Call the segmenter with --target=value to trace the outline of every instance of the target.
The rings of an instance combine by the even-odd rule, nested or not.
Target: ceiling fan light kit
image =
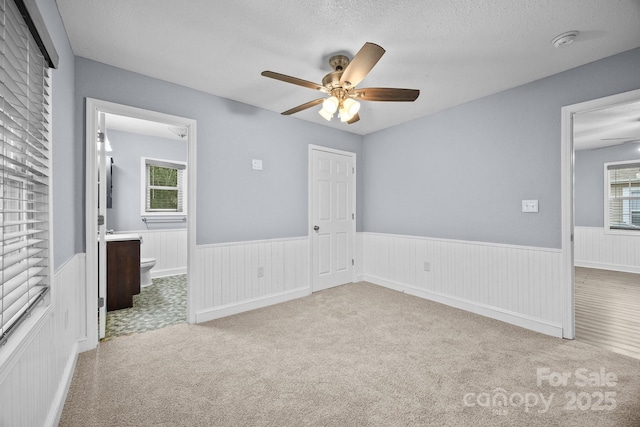
[[[337,109],[341,121],[349,124],[356,123],[359,119],[360,104],[355,98],[361,101],[412,102],[418,98],[420,91],[416,89],[382,88],[376,88],[356,89],[356,87],[368,74],[385,52],[383,48],[373,43],[366,42],[350,62],[345,55],[336,55],[330,58],[329,63],[334,71],[327,74],[322,80],[322,85],[301,79],[270,71],[263,71],[261,75],[288,83],[294,84],[322,92],[329,95],[329,98],[322,98],[311,101],[283,112],[282,115],[290,115],[299,112],[316,105],[322,104],[319,114],[328,121],[332,119]]]

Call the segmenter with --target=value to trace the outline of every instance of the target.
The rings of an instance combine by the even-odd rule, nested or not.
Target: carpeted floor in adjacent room
[[[559,339],[366,283],[356,283],[318,292],[308,297],[198,325],[180,324],[149,332],[118,337],[80,356],[59,426],[475,426],[640,426],[640,361],[583,343]]]

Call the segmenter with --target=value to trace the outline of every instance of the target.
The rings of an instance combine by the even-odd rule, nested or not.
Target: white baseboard
[[[202,310],[196,312],[196,323],[200,323],[260,308],[272,305],[307,296],[311,294],[310,288],[305,287],[279,293],[251,299],[239,302]]]
[[[467,311],[525,328],[548,335],[562,338],[562,325],[524,315],[495,307],[460,298],[435,292],[417,288],[412,286],[390,281],[373,276],[364,274],[364,280],[371,283],[391,289]]]
[[[354,283],[356,283],[360,282],[365,281],[365,276],[362,274],[360,274],[355,276]]]
[[[598,269],[614,271],[640,274],[640,267],[611,264],[602,263],[586,261],[574,260],[574,264],[576,267],[580,267]]]
[[[187,274],[187,267],[185,266],[186,267],[182,267],[171,269],[167,269],[155,271],[152,268],[151,275],[152,279],[154,278],[158,278],[171,276],[176,275]]]
[[[56,427],[59,423],[67,396],[72,380],[78,357],[78,344],[76,343],[73,348],[71,353],[68,358],[64,371],[53,400],[51,409],[45,422],[44,426]]]

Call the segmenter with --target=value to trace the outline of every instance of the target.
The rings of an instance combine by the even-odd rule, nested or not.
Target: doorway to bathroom
[[[188,275],[190,255],[195,241],[195,124],[194,120],[88,98],[86,104],[86,166],[86,217],[98,219],[86,223],[87,241],[87,348],[93,348],[102,339],[149,330],[191,320],[190,312]]]

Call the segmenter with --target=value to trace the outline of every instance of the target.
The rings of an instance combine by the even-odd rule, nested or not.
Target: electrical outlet
[[[258,267],[257,270],[257,276],[259,277],[263,277],[264,275],[264,267]]]
[[[430,262],[424,262],[424,270],[425,272],[429,272],[430,270]]]

